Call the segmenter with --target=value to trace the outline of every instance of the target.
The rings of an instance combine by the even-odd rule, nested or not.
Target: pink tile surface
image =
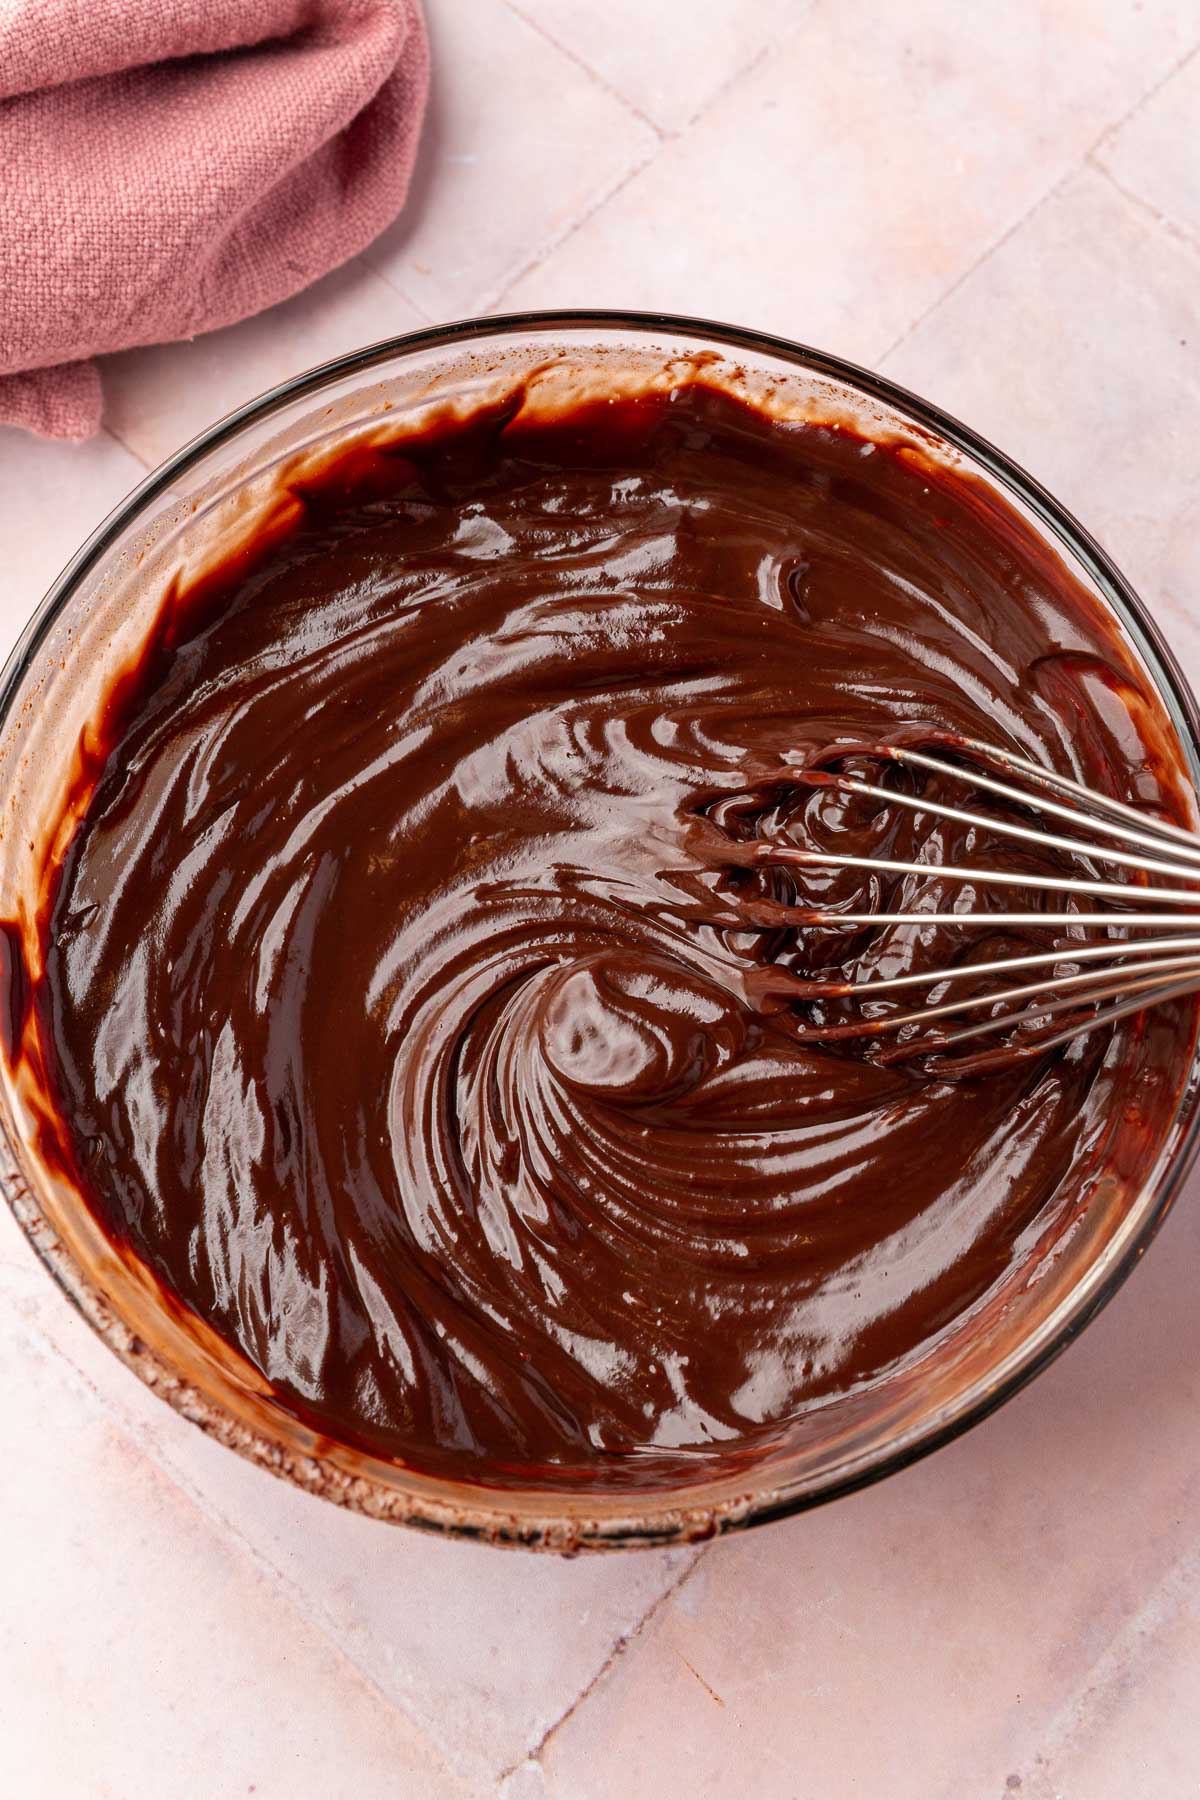
[[[441,0],[427,8],[434,56],[434,85],[417,178],[419,200],[368,254],[373,265],[432,319],[458,317],[487,308],[506,285],[619,185],[657,147],[655,132],[610,89],[501,0]]]
[[[8,1215],[0,1212],[0,1373],[8,1397],[0,1485],[0,1793],[54,1797],[291,1794],[737,1800],[977,1800],[1171,1800],[1200,1789],[1200,1323],[1193,1296],[1200,1238],[1200,1176],[1134,1280],[1064,1359],[989,1423],[915,1470],[837,1506],[692,1555],[556,1564],[388,1531],[325,1508],[241,1464],[177,1420],[111,1360],[48,1282]],[[371,254],[280,310],[217,336],[110,360],[110,434],[78,450],[0,433],[0,637],[10,643],[61,563],[144,470],[219,414],[317,360],[422,322],[503,304],[659,305],[766,325],[872,362],[965,417],[1044,478],[1119,557],[1200,680],[1200,167],[1193,144],[1200,77],[1200,0],[1016,0],[1005,8],[791,0],[427,0],[436,58],[433,114],[412,208]]]
[[[505,307],[604,304],[668,309],[755,324],[868,362],[879,357],[1071,168],[1114,115],[1121,115],[1179,59],[1200,22],[1191,2],[1142,8],[1133,0],[1104,5],[1102,27],[1092,0],[1018,0],[1004,8],[1004,28],[982,34],[977,9],[924,0],[898,8],[887,0],[865,0],[862,5],[813,7],[779,49],[769,53],[556,250],[502,296]]]
[[[28,1323],[96,1397],[151,1465],[170,1477],[221,1539],[230,1542],[295,1615],[427,1740],[463,1779],[488,1782],[521,1763],[602,1669],[616,1642],[635,1631],[647,1611],[687,1572],[692,1553],[654,1553],[633,1557],[571,1561],[503,1553],[379,1526],[306,1496],[234,1457],[181,1420],[121,1368],[41,1274],[10,1220],[0,1230],[0,1275],[9,1263],[24,1277]],[[27,1436],[36,1437],[36,1414],[29,1415]]]
[[[1193,1302],[1193,1273],[1200,1246],[1200,1181],[1196,1179],[1134,1280],[1060,1362],[987,1424],[905,1474],[830,1508],[713,1548],[657,1614],[646,1634],[543,1752],[549,1793],[602,1797],[614,1766],[623,1769],[628,1800],[721,1795],[736,1768],[751,1768],[757,1800],[786,1800],[794,1794],[887,1795],[890,1800],[943,1800],[1004,1793],[1010,1776],[1030,1781],[1050,1748],[1058,1759],[1052,1791],[1083,1796],[1099,1791],[1067,1780],[1103,1720],[1110,1753],[1124,1769],[1142,1703],[1117,1713],[1099,1693],[1137,1680],[1141,1648],[1151,1647],[1179,1684],[1197,1681],[1195,1621],[1181,1622],[1196,1587],[1195,1523],[1200,1495],[1200,1325]],[[1200,1774],[1194,1719],[1172,1731],[1173,1756]],[[1191,1791],[1111,1786],[1112,1793]]]
[[[0,654],[5,656],[44,593],[89,533],[143,477],[146,471],[137,458],[105,435],[84,450],[64,443],[33,439],[24,432],[0,427],[0,544],[4,548],[0,581]]]
[[[43,1279],[6,1269],[0,1272],[0,1380],[5,1396],[5,1453],[0,1466],[0,1506],[6,1542],[0,1561],[0,1779],[5,1794],[48,1800],[77,1795],[192,1800],[198,1795],[254,1795],[273,1800],[302,1793],[464,1800],[471,1790],[449,1775],[429,1743],[295,1607],[276,1581],[244,1555],[235,1536],[215,1525],[127,1432],[106,1402],[46,1340],[35,1323],[47,1286]],[[355,1775],[346,1786],[348,1746]]]
[[[1182,230],[1200,245],[1200,157],[1196,152],[1195,136],[1200,113],[1200,53],[1193,54],[1156,92],[1100,141],[1095,158],[1132,195],[1160,214],[1172,227]]]
[[[684,10],[675,5],[646,6],[643,0],[614,0],[600,8],[588,0],[515,0],[516,9],[613,87],[644,116],[665,132],[682,130],[723,88],[731,85],[802,20],[810,0],[696,0]]]
[[[1152,601],[1181,614],[1193,611],[1200,584],[1200,542],[1191,526],[1200,491],[1200,471],[1194,453],[1200,409],[1200,252],[1122,195],[1100,171],[1087,169],[1073,175],[1041,205],[883,360],[884,372],[940,401],[1023,463],[1089,525]]]
[[[1033,1772],[1025,1787],[1030,1800],[1123,1800],[1132,1792],[1152,1798],[1187,1795],[1196,1789],[1196,1672],[1200,1662],[1200,1560],[1193,1554],[1182,1557],[1158,1586],[1150,1589],[1140,1608],[1093,1670],[1088,1685],[1070,1701],[1034,1760]]]

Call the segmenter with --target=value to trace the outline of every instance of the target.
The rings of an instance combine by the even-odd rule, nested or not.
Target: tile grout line
[[[1098,154],[1107,141],[1114,138],[1128,124],[1175,78],[1200,51],[1200,40],[1189,47],[1162,76],[1134,100],[1130,106],[1120,116],[1106,124],[1084,155],[1084,160],[1089,161]]]
[[[809,0],[791,23],[776,32],[749,57],[730,71],[700,106],[676,127],[662,126],[581,55],[562,42],[537,19],[528,14],[518,0],[504,0],[510,11],[583,71],[645,124],[665,143],[681,138],[706,116],[738,83],[751,74],[768,55],[790,41],[799,31],[809,16],[821,7],[821,0]]]
[[[539,1763],[554,1738],[582,1709],[627,1651],[635,1647],[662,1610],[685,1586],[713,1548],[712,1542],[701,1545],[684,1569],[647,1608],[634,1625],[617,1637],[604,1661],[576,1696],[521,1759],[503,1769],[497,1778],[498,1790],[521,1769],[532,1763]]]
[[[1200,253],[1200,239],[1187,227],[1162,210],[1154,203],[1127,186],[1116,176],[1108,165],[1089,152],[1086,163],[1087,168],[1108,185],[1127,204],[1170,238],[1194,254]]]
[[[432,314],[375,262],[373,254],[378,238],[376,238],[354,257],[339,266],[339,270],[348,270],[357,262],[365,273],[383,284],[390,292],[412,308],[424,325],[431,325],[437,322]],[[403,205],[392,224],[405,215]]]
[[[795,23],[763,46],[741,66],[731,72],[701,106],[677,131],[666,132],[647,120],[659,141],[648,154],[635,163],[615,185],[599,195],[555,237],[538,248],[528,260],[502,281],[479,306],[482,312],[495,311],[510,290],[540,267],[648,167],[665,147],[680,141],[693,130],[742,82],[750,77],[770,54],[796,35],[812,11],[816,10],[821,0],[812,0]],[[605,87],[609,85],[547,33],[541,31],[546,40],[577,61]],[[524,19],[525,15],[512,0],[504,0],[514,13]],[[618,95],[632,111],[632,104]],[[542,28],[527,20],[538,31]]]
[[[661,147],[662,140],[658,140],[647,154],[637,159],[615,183],[600,193],[557,235],[541,245],[527,261],[502,278],[500,285],[492,289],[477,304],[477,313],[486,314],[496,311],[504,297],[515,286],[538,268],[652,163]]]
[[[1193,1472],[1173,1500],[1174,1525],[1167,1523],[1147,1539],[1152,1551],[1165,1550],[1139,1582],[1136,1590],[1100,1639],[1085,1648],[1091,1611],[1086,1604],[1063,1629],[1073,1641],[1077,1633],[1083,1652],[1057,1700],[1039,1722],[1026,1729],[1019,1690],[993,1711],[987,1730],[976,1737],[975,1747],[982,1762],[1007,1767],[1019,1773],[1031,1800],[1068,1800],[1065,1790],[1049,1788],[1051,1758],[1065,1748],[1070,1755],[1112,1690],[1114,1674],[1133,1665],[1142,1648],[1153,1641],[1156,1630],[1177,1612],[1189,1586],[1199,1594],[1200,1554],[1194,1545],[1179,1546],[1178,1531],[1182,1516],[1190,1516],[1200,1492],[1200,1480]],[[931,1791],[930,1800],[961,1800],[962,1786],[951,1781]],[[1014,1800],[1006,1789],[1000,1800]],[[1068,1799],[1077,1800],[1073,1788]]]
[[[100,430],[101,435],[106,435],[110,440],[134,459],[145,471],[150,472],[156,465],[148,462],[144,456],[121,436],[107,420],[102,419]]]
[[[1123,188],[1099,157],[1100,147],[1118,131],[1200,52],[1199,42],[1194,44],[1154,83],[1139,96],[1125,112],[1105,127],[1089,148],[1033,201],[1030,206],[930,303],[876,359],[875,366],[879,368],[978,270],[985,265],[1042,206],[1056,197],[1075,175],[1089,171],[1110,181],[1115,189],[1133,204],[1142,204],[1165,228],[1190,244],[1190,237],[1164,215]]]
[[[1119,1631],[1095,1657],[1082,1676],[1073,1695],[1063,1702],[1046,1726],[1036,1746],[1040,1764],[1048,1770],[1053,1759],[1085,1735],[1115,1681],[1137,1661],[1140,1654],[1151,1644],[1160,1626],[1185,1608],[1200,1575],[1200,1558],[1194,1550],[1181,1553],[1157,1581],[1136,1612],[1124,1622]]]
[[[359,254],[366,271],[381,282],[386,288],[414,311],[426,327],[442,322],[432,314],[375,261],[375,254],[378,238],[364,248]],[[396,219],[404,217],[403,206]]]
[[[875,359],[874,367],[882,368],[885,362],[980,269],[985,266],[1042,207],[1057,197],[1062,190],[1086,165],[1081,161],[1074,164],[1053,182],[961,272],[906,327]]]
[[[701,105],[683,123],[678,130],[668,134],[672,138],[681,138],[712,113],[737,86],[750,77],[771,55],[791,43],[814,13],[825,10],[823,0],[808,0],[792,23],[777,32],[759,47],[746,61],[730,71]]]
[[[478,1774],[448,1760],[442,1748],[396,1696],[389,1694],[333,1635],[332,1623],[324,1607],[311,1602],[286,1571],[246,1537],[232,1517],[191,1481],[168,1454],[164,1456],[151,1430],[122,1399],[108,1399],[72,1354],[50,1336],[41,1322],[22,1308],[25,1326],[37,1335],[55,1360],[61,1358],[94,1399],[100,1415],[126,1431],[153,1471],[165,1479],[264,1581],[272,1592],[280,1592],[291,1611],[310,1628],[331,1655],[351,1672],[352,1678],[389,1713],[396,1714],[452,1780],[478,1785]],[[557,1732],[578,1711],[624,1652],[635,1644],[663,1605],[683,1587],[712,1546],[706,1543],[629,1628],[618,1635],[600,1665],[571,1702],[520,1760],[489,1776],[493,1793],[526,1762],[536,1759]],[[196,1430],[191,1421],[176,1413],[182,1423]],[[154,1400],[161,1405],[163,1398],[151,1390]],[[260,1470],[269,1481],[280,1478]]]
[[[516,0],[504,0],[505,5],[514,16],[589,77],[597,85],[633,116],[649,128],[661,140],[668,135],[656,122],[580,55],[562,42],[537,19],[530,16]]]
[[[673,136],[680,139],[702,122],[744,81],[754,74],[763,62],[796,34],[815,7],[815,0],[810,0],[798,19],[774,39],[770,39],[742,64],[727,75],[712,93]]]
[[[324,1607],[310,1605],[289,1575],[247,1539],[234,1520],[202,1491],[160,1449],[151,1431],[122,1399],[108,1399],[73,1355],[52,1337],[38,1318],[25,1309],[20,1309],[25,1326],[39,1338],[53,1360],[61,1359],[93,1398],[100,1416],[126,1432],[153,1472],[175,1489],[228,1547],[241,1558],[314,1634],[330,1655],[350,1673],[353,1680],[380,1704],[386,1713],[397,1715],[443,1770],[460,1785],[468,1779],[464,1771],[448,1762],[441,1748],[395,1696],[388,1694],[333,1636]],[[199,1429],[182,1414],[174,1415],[183,1425]],[[159,1405],[166,1403],[156,1391],[146,1389]],[[259,1470],[269,1480],[281,1479],[267,1471]]]

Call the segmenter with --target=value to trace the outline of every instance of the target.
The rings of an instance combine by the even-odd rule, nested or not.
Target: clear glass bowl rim
[[[132,523],[169,492],[177,478],[205,456],[299,399],[415,352],[466,349],[479,341],[539,333],[600,331],[628,334],[633,341],[664,333],[701,340],[719,350],[765,355],[845,386],[898,411],[980,466],[1003,489],[1009,491],[1082,566],[1121,619],[1133,626],[1161,698],[1169,705],[1194,774],[1200,769],[1200,710],[1178,663],[1138,594],[1093,536],[1034,478],[977,432],[899,384],[831,353],[768,333],[686,315],[619,309],[560,309],[472,318],[390,337],[321,364],[272,388],[214,423],[149,473],[89,536],[46,593],[0,672],[0,734],[39,649],[79,586]],[[489,1508],[478,1488],[456,1508],[409,1506],[404,1522],[449,1535],[561,1550],[663,1545],[693,1540],[800,1512],[866,1487],[918,1461],[982,1421],[1059,1356],[1115,1294],[1157,1233],[1200,1149],[1200,1109],[1197,1092],[1198,1045],[1182,1105],[1191,1107],[1136,1235],[1108,1259],[1110,1264],[1085,1298],[1072,1289],[1060,1304],[1057,1324],[1037,1350],[1010,1358],[1007,1374],[990,1384],[980,1379],[949,1415],[898,1446],[883,1445],[875,1458],[848,1476],[794,1490],[771,1483],[769,1462],[763,1467],[763,1491],[731,1511],[687,1511],[687,1493],[628,1495],[621,1519],[588,1526],[585,1495],[546,1494],[542,1517],[507,1521],[503,1494]],[[72,1262],[67,1270],[18,1210],[18,1222],[44,1265],[91,1325],[105,1335],[88,1303],[92,1279]],[[365,1512],[373,1509],[334,1491],[330,1496]],[[271,1471],[296,1481],[295,1471],[274,1461]]]

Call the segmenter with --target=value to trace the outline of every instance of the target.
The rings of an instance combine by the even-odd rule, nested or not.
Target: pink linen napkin
[[[102,409],[95,353],[183,337],[228,324],[280,301],[362,249],[400,210],[409,187],[428,85],[428,48],[419,0],[0,0],[0,420],[52,436],[81,439],[97,431]]]

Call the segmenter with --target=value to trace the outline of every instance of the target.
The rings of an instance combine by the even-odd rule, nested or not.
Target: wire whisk
[[[868,875],[935,878],[987,888],[1045,891],[1095,909],[999,911],[968,904],[960,909],[844,910],[835,905],[788,906],[787,919],[801,925],[848,930],[904,926],[1049,933],[1068,939],[1049,949],[953,963],[909,973],[853,979],[798,976],[782,970],[772,980],[775,991],[797,1001],[870,1003],[924,992],[925,1003],[913,1008],[796,1024],[793,1035],[805,1042],[884,1039],[871,1055],[881,1065],[934,1057],[937,1071],[971,1074],[1039,1055],[1145,1008],[1200,990],[1200,835],[1094,791],[1011,750],[955,738],[952,756],[891,744],[838,749],[839,763],[865,757],[955,782],[1020,810],[1017,818],[895,789],[838,768],[796,768],[796,782],[906,809],[1069,860],[1080,859],[1131,872],[1128,879],[895,859],[767,842],[755,846],[754,862],[795,869],[850,869]],[[1007,1033],[1004,1044],[953,1055],[961,1046]],[[1070,936],[1082,928],[1109,933],[1095,942]]]

